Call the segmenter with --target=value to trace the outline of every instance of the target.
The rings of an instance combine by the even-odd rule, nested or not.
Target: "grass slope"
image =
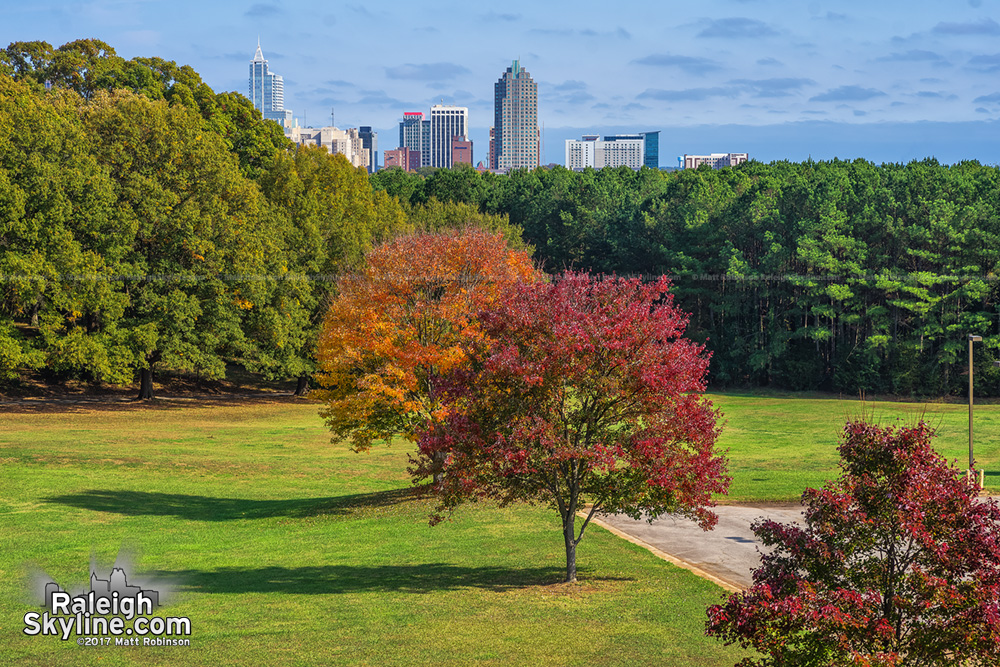
[[[882,424],[914,422],[922,418],[936,429],[935,449],[960,469],[968,467],[968,406],[954,403],[908,403],[849,399],[769,393],[727,393],[708,396],[723,413],[723,430],[718,445],[728,451],[733,482],[726,502],[758,502],[797,500],[806,487],[818,488],[839,474],[837,446],[845,421],[866,415]],[[975,453],[977,464],[985,469],[985,486],[995,494],[1000,488],[1000,404],[975,406],[974,419]]]
[[[0,415],[0,581],[0,665],[635,665],[732,665],[741,653],[702,636],[705,606],[720,600],[721,590],[593,526],[580,546],[580,585],[562,585],[564,556],[555,512],[540,507],[498,509],[484,504],[462,509],[453,520],[432,528],[426,522],[429,505],[407,493],[406,446],[379,449],[362,456],[332,445],[312,403],[123,406],[96,409],[70,406]],[[23,635],[23,615],[32,610],[23,581],[37,567],[71,590],[86,586],[92,556],[106,569],[122,547],[135,551],[137,572],[172,582],[174,598],[154,615],[190,617],[192,647],[83,647],[55,638]]]

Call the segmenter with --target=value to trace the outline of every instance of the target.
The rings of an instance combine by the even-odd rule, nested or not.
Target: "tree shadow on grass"
[[[199,521],[226,521],[280,517],[303,518],[327,515],[350,515],[415,501],[419,498],[419,489],[413,487],[363,494],[357,494],[334,497],[281,500],[257,500],[122,490],[92,490],[44,498],[43,502],[64,505],[88,510],[114,513],[130,516],[173,516],[183,519]]]
[[[210,570],[155,571],[148,574],[154,577],[179,582],[175,590],[216,594],[269,593],[304,594],[341,594],[367,591],[425,593],[475,588],[499,592],[537,586],[546,586],[563,583],[565,570],[559,567],[513,568],[495,566],[467,567],[441,563],[430,564],[367,566],[338,565],[289,568],[276,566],[251,569],[226,567]],[[582,584],[601,581],[633,581],[623,577],[591,577],[581,570]]]

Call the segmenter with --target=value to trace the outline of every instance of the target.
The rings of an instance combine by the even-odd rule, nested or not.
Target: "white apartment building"
[[[305,128],[297,127],[285,128],[285,136],[298,145],[313,145],[324,146],[332,154],[341,153],[356,167],[370,168],[369,162],[370,151],[365,148],[363,140],[357,128],[350,128],[343,130],[330,126],[318,128]]]
[[[595,151],[598,141],[598,135],[584,135],[583,140],[566,140],[566,150],[565,164],[568,170],[581,170],[587,167],[594,167],[595,161]]]
[[[581,140],[566,140],[566,167],[571,170],[581,170],[587,167],[597,168],[625,166],[637,170],[643,166],[645,158],[645,138],[631,135],[620,135],[606,136],[603,140],[597,135],[584,135]]]
[[[734,167],[748,160],[748,153],[713,153],[708,155],[684,155],[684,169],[696,169],[703,164],[707,164],[714,169],[726,167]]]

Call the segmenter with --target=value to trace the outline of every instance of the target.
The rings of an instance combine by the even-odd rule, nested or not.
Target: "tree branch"
[[[594,504],[591,509],[584,521],[579,532],[579,536],[575,538],[574,542],[578,544],[582,538],[585,530],[594,515],[599,509],[599,505]]]

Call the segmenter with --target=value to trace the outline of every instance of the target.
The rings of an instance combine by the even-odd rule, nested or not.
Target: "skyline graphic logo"
[[[88,590],[72,594],[64,589],[50,577],[40,572],[34,573],[34,601],[46,610],[25,613],[23,633],[30,636],[58,636],[65,642],[75,635],[79,646],[190,646],[190,638],[174,639],[191,635],[191,620],[186,617],[160,617],[151,615],[163,604],[163,592],[158,585],[147,582],[129,582],[130,561],[120,553],[107,578],[101,578],[92,557]]]

